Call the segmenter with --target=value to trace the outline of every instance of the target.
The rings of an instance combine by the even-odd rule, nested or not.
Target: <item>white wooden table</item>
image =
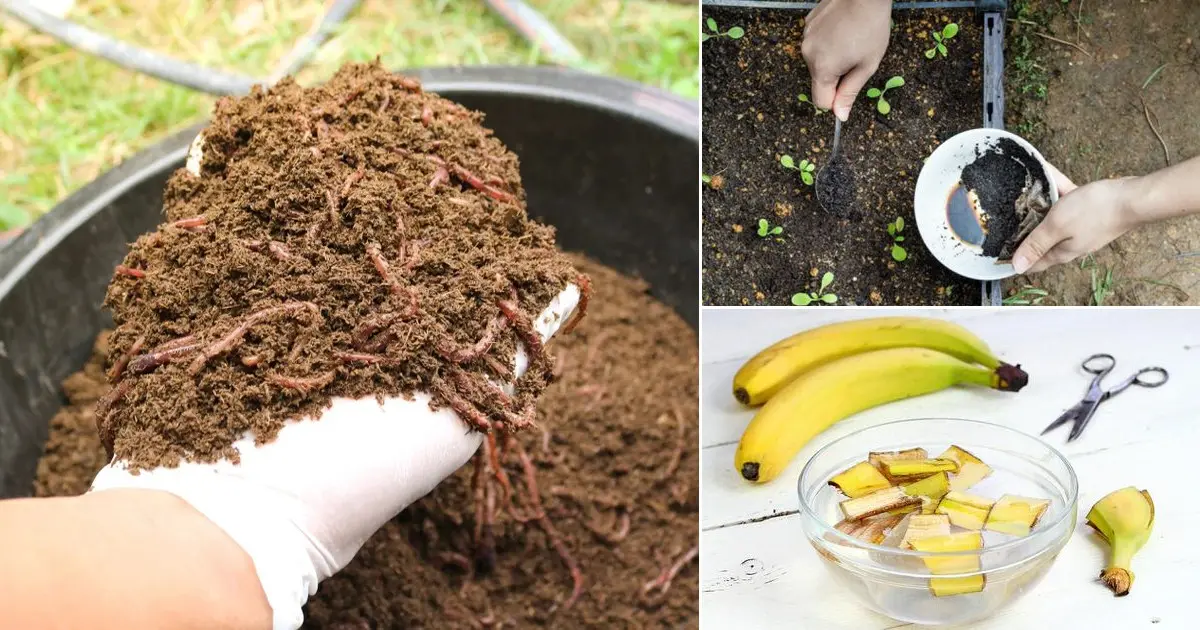
[[[917,417],[960,417],[1004,424],[1035,435],[1082,396],[1090,378],[1078,366],[1085,357],[1102,351],[1114,355],[1117,363],[1104,386],[1110,386],[1137,368],[1159,364],[1170,372],[1170,381],[1159,389],[1133,388],[1103,404],[1081,438],[1067,446],[1065,426],[1045,437],[1073,463],[1080,482],[1078,526],[1072,538],[1040,586],[993,617],[969,627],[982,629],[1063,630],[1078,628],[1200,628],[1200,409],[1200,310],[1182,309],[830,309],[810,307],[783,309],[704,309],[702,319],[701,432],[701,616],[703,628],[796,628],[804,630],[879,630],[918,627],[869,612],[833,581],[801,530],[795,484],[804,463],[821,446],[852,431],[884,422]],[[837,424],[807,447],[777,481],[756,487],[742,480],[732,465],[737,440],[753,414],[732,400],[730,380],[742,362],[758,350],[797,331],[833,321],[885,315],[931,315],[959,322],[983,338],[1006,362],[1019,363],[1030,375],[1030,384],[1017,395],[958,388],[873,409]],[[1086,511],[1104,494],[1129,484],[1151,491],[1157,509],[1152,539],[1134,559],[1135,584],[1129,596],[1118,599],[1096,581],[1107,550],[1085,524]]]

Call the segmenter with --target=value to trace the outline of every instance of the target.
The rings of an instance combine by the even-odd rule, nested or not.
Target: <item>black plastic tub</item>
[[[584,253],[609,266],[648,281],[656,297],[671,306],[695,328],[698,318],[697,234],[699,114],[697,105],[651,88],[624,81],[553,68],[461,68],[417,71],[427,88],[487,114],[486,124],[519,156],[531,214],[557,227],[562,248]],[[100,306],[114,267],[125,255],[128,243],[160,223],[163,187],[169,175],[183,164],[188,144],[202,126],[197,125],[141,152],[71,196],[0,251],[0,498],[28,495],[51,418],[63,404],[59,383],[87,361],[95,336],[112,322]]]

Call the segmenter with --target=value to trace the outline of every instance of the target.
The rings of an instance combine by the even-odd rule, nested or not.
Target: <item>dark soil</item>
[[[496,567],[489,573],[468,577],[460,562],[472,551],[472,466],[465,467],[378,532],[344,571],[322,584],[306,608],[307,628],[370,629],[397,628],[480,628],[482,618],[511,627],[697,628],[698,578],[694,559],[687,556],[698,540],[697,345],[695,333],[670,309],[647,296],[645,284],[578,258],[576,264],[595,279],[597,292],[587,325],[550,346],[563,370],[561,378],[546,389],[538,408],[539,431],[525,431],[515,437],[534,462],[543,506],[584,574],[585,592],[569,610],[561,607],[572,585],[560,558],[536,524],[518,524],[502,512],[495,516]],[[112,355],[105,335],[99,337],[93,361],[63,384],[70,403],[51,422],[50,435],[34,486],[37,497],[82,494],[107,459],[94,427],[93,402],[108,389],[103,372]],[[679,559],[686,559],[662,600],[646,602],[641,589]],[[522,492],[520,464],[509,461],[508,472]],[[628,522],[628,535],[613,543],[623,528]]]
[[[1006,77],[1009,128],[1029,139],[1049,161],[1080,185],[1097,179],[1149,173],[1167,166],[1167,148],[1172,165],[1200,155],[1200,99],[1195,96],[1200,80],[1200,3],[1190,0],[1125,0],[1095,1],[1020,0],[1009,15],[1024,21],[1009,24]],[[1009,295],[1031,285],[1049,292],[1043,305],[1092,305],[1099,293],[1105,305],[1200,305],[1200,216],[1196,215],[1139,227],[1094,254],[1094,264],[1070,263],[1035,275],[1015,277],[1004,284]],[[1077,45],[1085,51],[1041,37],[1038,32]],[[1115,281],[1104,291],[1103,279],[1111,269]]]
[[[804,13],[793,10],[706,9],[724,29],[738,24],[747,30],[742,40],[712,39],[703,44],[704,84],[704,173],[723,175],[721,190],[705,187],[703,194],[704,304],[788,304],[793,293],[815,290],[824,271],[834,271],[836,278],[831,289],[843,304],[980,304],[979,283],[959,277],[940,265],[924,248],[915,227],[904,231],[908,260],[893,261],[887,225],[900,217],[913,226],[913,190],[923,160],[945,139],[981,124],[982,34],[972,11],[897,11],[889,52],[869,86],[881,86],[890,76],[903,75],[906,85],[886,93],[893,110],[886,117],[877,113],[874,102],[863,95],[843,129],[841,150],[855,176],[857,205],[841,217],[822,211],[810,187],[778,163],[780,154],[813,161],[820,167],[833,131],[833,117],[797,100],[798,93],[811,94],[810,80],[800,52]],[[929,31],[950,21],[959,23],[961,31],[949,44],[950,56],[928,61],[922,53],[932,45]],[[759,238],[753,227],[761,217],[785,227],[780,237]]]
[[[1047,194],[1049,181],[1036,157],[1008,138],[1002,138],[992,147],[977,153],[977,158],[962,169],[961,183],[976,195],[986,217],[986,236],[982,246],[983,255],[1010,261],[1020,243],[1019,234],[1025,235],[1033,228],[1020,229],[1030,222],[1035,227],[1049,206]],[[1041,203],[1030,204],[1027,200],[1033,197],[1043,199]]]
[[[200,178],[181,169],[170,179],[164,198],[166,225],[138,239],[117,271],[106,300],[117,326],[111,341],[113,395],[99,403],[101,437],[132,469],[238,457],[232,443],[250,430],[260,442],[270,441],[287,419],[315,415],[335,397],[396,396],[419,389],[433,392],[436,405],[450,405],[475,429],[526,427],[551,371],[551,362],[538,351],[513,400],[488,384],[485,375],[509,380],[516,339],[535,349],[540,345],[529,323],[570,280],[588,285],[554,247],[554,230],[527,218],[517,159],[481,123],[482,115],[422,90],[416,81],[390,74],[377,64],[346,66],[325,85],[304,89],[288,79],[268,90],[219,101],[206,131]]]

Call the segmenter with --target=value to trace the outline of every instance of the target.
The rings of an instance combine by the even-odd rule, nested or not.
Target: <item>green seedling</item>
[[[1027,285],[1022,288],[1022,289],[1010,296],[1003,299],[1002,304],[1006,306],[1016,306],[1039,305],[1048,296],[1048,292],[1042,289]]]
[[[885,95],[888,91],[905,85],[905,79],[901,76],[893,76],[886,81],[882,90],[878,88],[870,88],[867,92],[867,97],[873,99],[877,99],[877,109],[879,113],[886,116],[890,113],[891,109],[890,103],[886,100]]]
[[[791,297],[792,304],[798,306],[804,306],[823,303],[828,304],[832,304],[836,303],[838,299],[835,293],[826,293],[825,289],[829,287],[834,281],[834,276],[833,272],[827,272],[822,276],[819,289],[815,292],[803,292],[795,294]]]
[[[798,101],[802,103],[806,103],[812,106],[814,113],[818,115],[829,111],[816,106],[814,102],[810,100],[809,96],[803,92],[798,95]]]
[[[783,232],[783,227],[778,225],[771,227],[767,219],[759,219],[758,222],[757,235],[764,238],[768,236],[778,235]]]
[[[743,27],[735,26],[723,32],[719,30],[717,23],[714,18],[707,18],[705,24],[710,32],[701,34],[701,41],[706,41],[711,38],[718,37],[727,37],[734,40],[742,38],[745,33]]]
[[[711,176],[706,174],[702,174],[702,183],[709,185],[711,184],[712,178]]]
[[[815,164],[805,159],[796,164],[790,155],[781,155],[780,162],[783,167],[792,170],[798,171],[804,183],[810,186],[814,185],[814,178]]]
[[[1090,272],[1092,299],[1092,304],[1096,306],[1102,306],[1107,299],[1111,296],[1115,282],[1113,269],[1099,264],[1095,260],[1092,254],[1088,254],[1080,261],[1080,268]]]
[[[929,59],[933,59],[939,54],[945,58],[948,54],[948,49],[945,43],[951,39],[959,32],[959,26],[955,23],[950,23],[945,25],[941,31],[932,31],[931,34],[934,40],[935,44],[932,48],[925,51],[925,56]]]
[[[904,242],[905,238],[902,234],[905,224],[902,217],[898,217],[895,221],[887,226],[888,233],[892,236],[893,240],[891,248],[891,254],[894,260],[901,262],[907,259],[907,252],[904,247],[899,244]]]

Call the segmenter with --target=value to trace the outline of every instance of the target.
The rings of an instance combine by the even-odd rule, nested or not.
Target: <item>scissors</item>
[[[1101,403],[1120,393],[1132,385],[1150,388],[1159,387],[1168,380],[1168,372],[1160,367],[1144,367],[1111,389],[1105,390],[1101,388],[1101,380],[1115,368],[1115,358],[1108,354],[1095,354],[1084,360],[1081,365],[1084,371],[1095,375],[1091,382],[1083,399],[1064,413],[1042,431],[1042,435],[1068,422],[1074,421],[1067,443],[1079,437]]]

